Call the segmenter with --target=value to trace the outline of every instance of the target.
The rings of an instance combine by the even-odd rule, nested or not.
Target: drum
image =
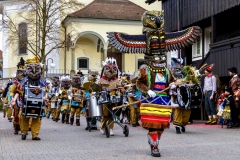
[[[109,92],[105,91],[101,91],[100,93],[101,97],[101,104],[108,103],[110,103],[110,96]]]
[[[202,87],[198,84],[190,85],[192,84],[185,84],[178,86],[176,90],[177,94],[177,101],[179,105],[179,107],[184,109],[197,108],[201,106],[203,99],[203,94]]]
[[[110,96],[110,102],[113,103],[119,103],[121,100],[121,96]]]
[[[36,117],[41,117],[42,115],[43,110],[45,105],[45,96],[46,92],[44,87],[40,88],[39,87],[40,93],[35,93],[34,90],[36,90],[37,87],[35,86],[31,87],[27,86],[25,86],[24,93],[24,101],[22,111],[22,116],[29,117],[38,118]]]
[[[89,108],[88,106],[89,117],[98,117],[103,115],[103,108],[101,104],[98,104],[98,100],[96,96],[97,95],[92,95],[91,97],[90,95],[89,102]]]

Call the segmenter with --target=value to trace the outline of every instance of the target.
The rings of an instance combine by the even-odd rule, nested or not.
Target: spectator
[[[237,75],[238,73],[237,68],[233,67],[232,67],[228,69],[229,73],[230,76],[232,77],[229,83],[229,85],[232,89],[233,93],[237,91],[239,88],[240,90],[240,79],[238,75]],[[239,127],[239,123],[240,113],[239,111],[240,107],[240,102],[238,97],[235,96],[233,97],[234,99],[236,109],[236,113],[238,117],[239,117],[234,125],[234,127]]]
[[[216,84],[217,83],[216,78],[212,73],[212,68],[210,67],[208,67],[205,71],[204,85],[203,90],[205,97],[205,107],[209,120],[205,123],[208,124],[217,124],[216,110],[215,107],[215,98],[217,89]]]
[[[80,74],[80,77],[84,76],[81,70],[80,69],[77,73],[79,76]]]

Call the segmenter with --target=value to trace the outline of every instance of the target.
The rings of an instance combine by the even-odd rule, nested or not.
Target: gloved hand
[[[148,90],[147,92],[150,97],[153,98],[156,96],[156,93],[151,90]]]

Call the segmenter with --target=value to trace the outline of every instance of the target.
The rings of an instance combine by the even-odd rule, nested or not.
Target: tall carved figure
[[[190,27],[184,30],[177,32],[165,33],[164,28],[164,11],[147,11],[143,14],[142,18],[143,26],[142,34],[138,35],[130,35],[122,33],[116,32],[108,32],[109,43],[121,52],[128,53],[144,53],[145,64],[140,67],[140,73],[139,77],[137,81],[137,86],[144,96],[150,97],[142,103],[140,107],[140,112],[142,124],[142,127],[149,129],[148,136],[148,141],[150,145],[151,151],[151,155],[155,157],[159,157],[160,153],[158,148],[158,144],[162,133],[163,133],[164,129],[169,128],[170,123],[169,123],[172,110],[170,104],[170,98],[167,91],[170,82],[174,81],[173,80],[171,73],[167,67],[167,58],[166,54],[168,51],[177,50],[193,44],[201,32],[200,28],[196,26]]]

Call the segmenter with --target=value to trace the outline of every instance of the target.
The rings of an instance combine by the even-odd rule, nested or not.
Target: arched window
[[[89,68],[89,58],[83,57],[79,57],[77,60],[77,68],[81,70],[88,70]]]
[[[19,26],[19,49],[18,54],[27,54],[27,23],[20,23]]]

